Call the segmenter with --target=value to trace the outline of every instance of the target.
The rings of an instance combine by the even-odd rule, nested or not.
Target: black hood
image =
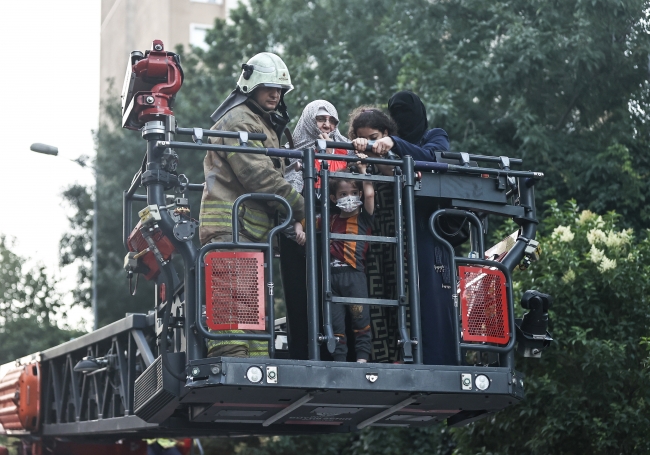
[[[422,102],[418,96],[410,91],[402,91],[393,95],[388,102],[388,109],[391,116],[397,124],[399,137],[413,144],[418,144],[428,129],[428,124],[426,110]]]

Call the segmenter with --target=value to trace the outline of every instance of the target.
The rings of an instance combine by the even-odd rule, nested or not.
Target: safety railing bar
[[[129,197],[134,194],[137,189],[141,186],[141,177],[142,171],[143,170],[139,169],[134,176],[132,182],[129,187],[130,188],[124,192],[129,196]]]
[[[486,162],[500,163],[502,159],[498,156],[490,156],[480,155],[468,154],[470,160]],[[444,151],[440,153],[443,158],[452,159],[460,159],[462,155],[458,152],[452,152]],[[511,165],[512,164],[522,164],[524,160],[517,158],[508,158]]]
[[[322,275],[322,309],[324,338],[328,351],[333,354],[335,350],[336,340],[333,330],[331,308],[332,293],[331,284],[330,253],[330,209],[329,200],[325,197],[321,197],[321,245]],[[321,190],[324,195],[329,194],[329,174],[328,163],[324,162],[320,171],[321,177]]]
[[[141,329],[132,329],[131,334],[135,342],[140,353],[140,355],[145,365],[145,368],[150,366],[154,361],[155,359],[151,350]]]
[[[332,297],[331,302],[337,304],[346,304],[365,305],[388,306],[399,306],[399,300],[387,299],[361,298],[343,297]]]
[[[185,187],[187,190],[192,191],[203,191],[205,186],[205,184],[196,184],[188,183]]]
[[[435,171],[443,173],[447,172],[451,172],[463,174],[480,175],[484,174],[491,176],[507,176],[531,178],[536,180],[540,180],[544,178],[544,173],[540,172],[526,171],[516,171],[492,168],[472,167],[467,167],[463,166],[437,162],[431,162],[415,161],[415,165],[414,169],[418,171]],[[394,161],[393,164],[398,162]]]
[[[417,242],[415,228],[415,200],[414,193],[416,181],[415,180],[414,162],[411,156],[407,155],[404,159],[403,174],[403,204],[404,202],[403,212],[405,224],[404,229],[406,236],[407,249],[406,256],[409,276],[414,277],[419,277],[418,266],[418,255]],[[422,364],[423,360],[422,346],[419,286],[418,280],[414,279],[410,279],[408,283],[408,299],[410,311],[410,328],[411,338],[417,342],[412,344],[414,345],[413,360],[414,364]]]
[[[306,240],[305,246],[306,260],[306,265],[308,332],[308,356],[310,360],[320,360],[320,350],[318,336],[319,329],[318,292],[318,282],[317,269],[318,263],[317,254],[316,221],[315,213],[317,204],[315,194],[313,190],[314,184],[316,180],[316,174],[314,166],[314,148],[305,149],[305,161],[311,164],[303,168],[303,174],[305,189],[304,193],[306,224],[305,228]]]
[[[406,275],[404,265],[404,259],[405,255],[403,237],[403,215],[402,170],[399,166],[394,169],[393,197],[395,202],[394,207],[396,247],[395,267],[397,282],[396,289],[398,300],[406,299],[405,284]],[[402,356],[405,363],[412,363],[414,360],[414,344],[407,326],[407,317],[406,306],[400,305],[397,312],[398,320],[398,327],[401,344]]]
[[[397,242],[396,237],[378,236],[366,235],[344,234],[340,234],[330,233],[330,239],[335,240],[354,240],[371,242],[380,243],[387,243],[394,244]]]
[[[454,215],[460,217],[464,217],[469,218],[477,229],[477,245],[478,253],[482,256],[485,252],[483,232],[482,227],[482,223],[476,214],[470,211],[450,208],[446,209],[442,209],[442,213],[437,216],[448,215]],[[461,257],[460,259],[465,259]]]
[[[397,159],[373,158],[364,158],[362,159],[356,156],[352,155],[344,155],[321,153],[315,153],[315,159],[329,161],[338,161],[355,162],[360,161],[365,163],[374,164],[381,164],[397,166],[401,166],[404,161]],[[388,178],[392,180],[389,176]]]
[[[197,129],[201,132],[203,136],[212,137],[217,137],[237,139],[240,137],[238,132],[227,131],[217,130],[212,130],[199,128],[176,128],[175,133],[179,135],[194,135]],[[259,140],[263,141],[267,140],[267,136],[262,133],[252,133],[248,132],[248,140]]]
[[[206,150],[215,151],[221,151],[229,153],[240,153],[257,154],[278,157],[297,158],[301,159],[304,153],[300,150],[282,149],[258,147],[238,146],[231,146],[215,144],[197,144],[188,142],[170,141],[157,141],[155,146],[161,149],[170,148],[192,150],[205,152]]]
[[[232,242],[212,243],[203,246],[199,251],[196,262],[197,277],[196,286],[197,303],[207,305],[206,298],[203,294],[203,285],[205,278],[205,264],[204,259],[207,252],[216,249],[225,249],[232,248],[262,250],[264,254],[267,266],[265,270],[265,278],[268,286],[273,284],[273,266],[272,243],[273,237],[281,230],[288,226],[292,217],[292,209],[289,203],[283,198],[275,194],[259,193],[248,193],[238,197],[233,204],[232,211]],[[278,202],[285,207],[287,217],[284,222],[270,230],[267,243],[239,243],[239,223],[238,210],[241,204],[248,199]],[[274,294],[270,292],[264,296],[267,316],[265,333],[223,334],[209,332],[203,324],[201,312],[197,311],[194,324],[200,335],[207,339],[218,340],[268,340],[268,350],[270,358],[274,358],[275,354]]]

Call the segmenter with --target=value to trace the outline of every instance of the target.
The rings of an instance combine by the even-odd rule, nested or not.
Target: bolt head
[[[154,102],[155,101],[153,96],[147,96],[145,100],[148,104],[153,104]]]
[[[220,366],[218,365],[212,365],[211,368],[211,373],[215,375],[219,374],[221,371]]]
[[[195,367],[192,368],[191,373],[192,376],[198,376],[200,373],[200,368],[195,366]]]
[[[154,50],[159,51],[160,51],[164,48],[159,44],[157,44],[154,46]]]

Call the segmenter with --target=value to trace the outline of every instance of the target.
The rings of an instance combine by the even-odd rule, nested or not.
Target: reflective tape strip
[[[254,147],[263,148],[264,146],[262,142],[257,140],[250,140],[246,143],[248,147]],[[238,152],[228,152],[225,157],[229,160]],[[234,145],[237,146],[241,146],[238,144]]]
[[[299,201],[300,195],[294,188],[292,188],[290,193],[287,195],[286,199],[287,201],[292,207]]]

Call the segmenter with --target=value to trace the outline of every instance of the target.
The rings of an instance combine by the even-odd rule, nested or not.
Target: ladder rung
[[[388,306],[398,306],[398,300],[384,299],[357,298],[348,297],[332,297],[332,303],[337,304],[346,304],[365,305]]]
[[[366,235],[342,234],[330,233],[330,239],[335,240],[342,240],[361,241],[383,243],[397,243],[396,237],[377,236]]]

